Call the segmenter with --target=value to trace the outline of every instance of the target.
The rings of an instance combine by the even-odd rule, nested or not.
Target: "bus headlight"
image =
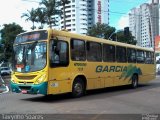
[[[15,83],[16,82],[12,79],[11,78],[11,82]]]
[[[36,84],[42,83],[46,78],[46,74],[43,74],[41,77],[40,76],[36,82]]]
[[[16,83],[18,83],[13,79],[11,79],[11,82]]]

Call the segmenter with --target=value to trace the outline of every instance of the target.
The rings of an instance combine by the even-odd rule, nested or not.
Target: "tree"
[[[66,9],[65,5],[70,3],[70,1],[68,0],[61,0],[61,4],[63,7],[63,17],[64,25],[64,29],[66,29],[66,14],[65,7]]]
[[[116,33],[117,37],[117,41],[120,42],[131,44],[136,45],[137,42],[136,41],[132,35],[130,31],[127,36],[125,35],[123,30],[122,30],[120,31],[119,31]]]
[[[30,28],[34,30],[35,29],[35,25],[34,24],[36,21],[36,16],[37,18],[36,14],[36,10],[32,8],[31,11],[27,10],[27,13],[23,13],[21,17],[24,18],[22,17],[26,17],[26,21],[31,21],[33,24],[34,25]]]
[[[0,30],[2,40],[1,43],[1,47],[3,46],[4,49],[0,52],[3,53],[4,56],[2,56],[6,58],[4,59],[8,59],[11,58],[13,50],[13,44],[17,34],[22,33],[20,32],[24,32],[23,28],[19,25],[15,23],[11,23],[13,24],[4,24],[3,27],[4,25],[3,29]]]
[[[55,0],[42,0],[40,3],[40,5],[44,5],[43,6],[42,8],[44,12],[46,17],[46,21],[50,28],[52,28],[52,24],[56,25],[57,20],[56,19],[56,18],[52,16],[58,15],[62,14],[61,13],[60,9],[59,11],[58,8],[60,4],[60,3]]]
[[[41,26],[38,28],[43,29],[43,26],[46,22],[45,18],[45,14],[42,8],[37,8],[36,11],[36,17],[37,15],[36,21],[39,22],[40,22]]]
[[[98,23],[94,25],[91,27],[92,28],[88,30],[87,35],[96,37],[101,38],[109,39],[110,37],[112,40],[113,34],[114,32],[115,34],[116,29],[115,28],[110,26],[106,24],[104,24]]]
[[[131,32],[129,32],[126,34],[123,33],[125,32],[121,30],[121,31],[116,32],[116,29],[115,28],[110,26],[106,24],[96,23],[98,24],[96,24],[91,27],[91,29],[89,29],[87,35],[93,36],[95,37],[107,39],[120,42],[131,44],[136,45],[136,41],[132,35]]]

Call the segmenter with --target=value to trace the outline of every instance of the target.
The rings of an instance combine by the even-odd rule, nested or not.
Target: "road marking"
[[[10,92],[9,91],[9,90],[8,86],[4,86],[6,87],[6,90],[5,91],[0,93],[0,95],[6,93]]]

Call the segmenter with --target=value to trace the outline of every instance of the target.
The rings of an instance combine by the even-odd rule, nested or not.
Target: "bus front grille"
[[[18,87],[22,90],[30,90],[31,88],[31,86],[20,86]]]
[[[37,75],[25,76],[16,75],[16,77],[20,80],[33,80],[36,76]]]
[[[33,84],[35,82],[19,82],[17,83],[24,84]]]

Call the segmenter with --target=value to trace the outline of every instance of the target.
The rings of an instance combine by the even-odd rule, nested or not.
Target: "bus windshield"
[[[30,72],[37,71],[43,69],[46,65],[46,54],[47,56],[46,51],[47,51],[46,48],[46,42],[39,42],[38,41],[34,42],[25,44],[19,44],[14,46],[14,71],[17,72]]]

